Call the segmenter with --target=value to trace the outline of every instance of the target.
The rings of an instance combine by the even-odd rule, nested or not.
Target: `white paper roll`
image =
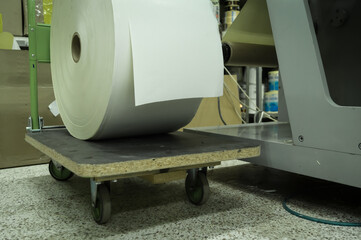
[[[174,131],[185,125],[193,118],[202,97],[215,97],[223,94],[223,70],[222,53],[217,22],[214,17],[208,0],[101,0],[54,0],[51,34],[51,67],[55,96],[63,122],[72,135],[80,139],[98,139]]]

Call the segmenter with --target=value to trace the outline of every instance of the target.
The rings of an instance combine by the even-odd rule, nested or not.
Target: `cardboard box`
[[[4,168],[36,164],[48,162],[49,160],[46,156],[28,144],[24,140],[28,118],[30,115],[30,100],[28,51],[0,50],[0,142],[0,168]],[[43,117],[46,125],[62,125],[60,117],[54,117],[48,109],[48,105],[55,99],[53,93],[50,70],[50,64],[39,64],[38,69],[39,99],[39,115]]]
[[[229,125],[242,124],[242,122],[239,116],[241,116],[240,108],[240,104],[236,98],[240,99],[239,98],[239,94],[238,87],[233,80],[229,76],[225,76],[224,81],[230,89],[230,94],[224,87],[224,92],[222,97],[220,97],[220,104],[222,116],[225,122]],[[194,118],[185,128],[205,127],[210,126],[220,126],[224,125],[220,118],[218,110],[218,102],[217,98],[204,98],[201,103],[199,108]],[[233,77],[236,78],[236,76]]]
[[[3,31],[5,32],[9,32],[16,36],[23,36],[23,15],[22,4],[22,0],[0,0],[0,13],[2,14],[3,20]]]

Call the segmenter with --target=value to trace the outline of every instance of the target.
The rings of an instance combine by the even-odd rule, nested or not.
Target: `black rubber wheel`
[[[109,190],[107,186],[103,184],[102,184],[98,186],[96,202],[95,206],[92,206],[92,214],[93,218],[98,224],[102,224],[107,223],[111,216],[111,205],[110,194]]]
[[[55,165],[53,161],[50,161],[49,164],[49,171],[51,176],[55,179],[59,181],[65,181],[71,178],[74,174],[66,168],[62,166],[63,167],[59,168]]]
[[[208,199],[210,194],[209,185],[206,176],[204,172],[198,172],[196,178],[196,180],[193,184],[192,181],[191,176],[192,175],[188,174],[185,182],[185,185],[187,196],[190,202],[196,205],[201,205],[205,203]]]

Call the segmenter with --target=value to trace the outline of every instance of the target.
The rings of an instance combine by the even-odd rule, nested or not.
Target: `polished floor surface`
[[[361,227],[334,226],[312,222],[295,217],[284,210],[282,204],[284,197],[295,194],[289,205],[294,209],[306,214],[331,220],[361,222],[361,189],[354,188],[252,165],[245,164],[209,171],[208,177],[211,190],[211,197],[205,205],[198,207],[189,203],[185,195],[184,180],[158,185],[153,185],[139,178],[124,179],[111,185],[112,219],[105,225],[98,225],[93,221],[90,211],[90,188],[88,179],[74,177],[66,182],[57,182],[48,173],[47,165],[0,170],[0,239],[221,239],[361,239]]]

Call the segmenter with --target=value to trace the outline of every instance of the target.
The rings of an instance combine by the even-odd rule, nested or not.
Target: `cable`
[[[238,109],[238,105],[236,105],[234,104],[236,103],[227,97],[228,102],[232,105],[235,112],[238,117],[241,121],[242,123],[246,124],[246,122],[238,112],[237,107]],[[239,98],[235,97],[233,93],[232,93],[224,81],[224,87],[225,85],[226,92],[230,97],[234,97],[237,100],[239,100]]]
[[[256,123],[261,123],[263,118],[264,112],[265,111],[257,111],[254,115],[253,119],[254,123],[258,122]],[[261,114],[259,118],[259,120],[257,120],[257,117],[260,112]]]
[[[246,122],[238,112],[235,106],[233,101],[228,99],[228,100],[233,107],[235,112],[237,116],[242,122],[242,123],[246,124]],[[224,125],[228,125],[227,124],[224,120],[221,111],[220,103],[220,99],[219,96],[217,100],[218,104],[218,110],[219,116],[221,120]],[[230,96],[235,98],[236,100],[240,102],[239,98],[236,97],[231,91],[225,82],[224,81],[224,85],[227,92]]]
[[[232,96],[241,104],[247,108],[251,110],[257,111],[256,109],[252,108],[245,103],[243,102],[231,92],[227,84],[225,82],[224,85],[225,86],[227,90],[231,95]]]
[[[234,82],[236,83],[238,87],[247,98],[250,102],[251,101],[250,97],[248,95],[242,88],[234,78],[226,67],[224,67],[224,68]],[[257,105],[256,108],[257,109],[253,109],[246,105],[247,104],[242,104],[245,106],[249,109],[254,110],[256,112],[263,112],[266,116],[268,118],[275,122],[279,122],[277,120],[273,118],[267,113],[263,111],[259,108],[258,107]]]
[[[258,122],[259,123],[261,123],[263,118],[264,112],[263,110],[261,113],[261,114],[260,118]]]
[[[230,76],[232,80],[236,83],[238,87],[246,97],[247,99],[251,101],[249,96],[242,88],[234,78],[227,68],[224,65],[224,68],[229,76]],[[266,117],[275,122],[279,122],[267,113],[263,111],[259,108],[256,105],[256,109],[255,112],[260,111],[260,112],[262,111]],[[242,105],[246,106],[248,109],[255,110],[248,107],[250,106],[248,106],[244,104]]]
[[[285,198],[282,204],[284,209],[288,212],[300,218],[315,222],[332,225],[340,226],[357,227],[361,227],[361,223],[346,222],[334,221],[323,219],[313,217],[302,214],[291,209],[287,206],[287,203],[288,201],[292,196]]]
[[[221,120],[224,125],[227,125],[223,118],[221,111],[220,104],[220,97],[217,98],[218,106],[218,110],[219,116]]]

